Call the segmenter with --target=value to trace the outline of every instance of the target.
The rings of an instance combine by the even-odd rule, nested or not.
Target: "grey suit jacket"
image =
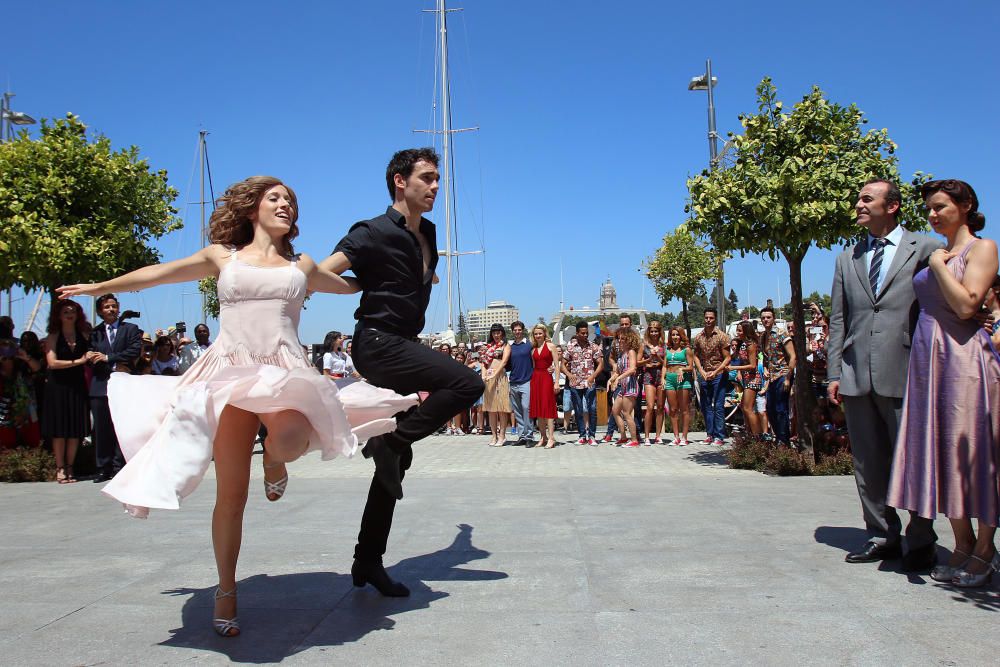
[[[929,255],[942,244],[926,236],[905,231],[878,296],[872,294],[865,258],[867,237],[837,256],[832,292],[832,308],[827,346],[828,364],[828,378],[840,377],[840,393],[849,396],[860,396],[873,393],[886,397],[902,398],[905,391],[911,340],[919,311],[912,285],[913,275],[926,266]]]

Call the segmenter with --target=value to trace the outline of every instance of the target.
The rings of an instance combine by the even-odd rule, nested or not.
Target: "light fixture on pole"
[[[711,59],[706,59],[706,73],[691,78],[688,85],[688,91],[707,91],[708,103],[708,137],[710,157],[709,171],[714,171],[718,163],[718,154],[716,120],[713,90],[718,81],[716,77],[712,76]],[[716,297],[716,305],[718,312],[717,323],[724,332],[726,327],[724,269],[720,264],[720,270],[717,282]]]
[[[6,141],[12,138],[12,126],[17,125],[21,126],[35,124],[35,119],[25,113],[11,110],[10,105],[10,99],[15,96],[13,93],[5,92],[2,97],[2,103],[0,103],[0,142]]]
[[[22,112],[14,111],[10,109],[10,100],[15,94],[6,91],[0,99],[0,143],[4,142],[12,138],[12,126],[17,125],[21,126],[37,123],[32,117]],[[7,316],[13,317],[12,309],[13,297],[12,298],[12,288],[8,290],[7,299]]]

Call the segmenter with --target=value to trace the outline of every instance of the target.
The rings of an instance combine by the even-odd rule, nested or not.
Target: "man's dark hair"
[[[120,305],[120,303],[116,296],[112,293],[107,293],[97,298],[96,303],[96,308],[99,312],[103,306],[106,301],[112,300]]]
[[[718,313],[716,308],[714,307],[709,306],[704,308],[703,314],[706,314],[711,313],[717,317],[718,317]]]
[[[775,313],[775,310],[770,306],[766,306],[762,308],[761,308],[759,312],[761,315],[766,312],[770,312],[774,317]]]
[[[400,174],[404,179],[408,179],[412,173],[416,163],[421,160],[438,166],[440,158],[432,147],[424,147],[426,148],[405,149],[395,153],[389,163],[386,170],[386,182],[391,201],[395,201],[395,187],[394,178],[395,174]]]
[[[575,329],[578,333],[581,329],[585,329],[589,332],[589,324],[585,322],[578,322],[576,325]]]
[[[900,218],[902,210],[902,198],[901,193],[897,185],[892,181],[885,179],[876,178],[868,181],[863,185],[876,184],[882,184],[886,185],[885,198],[888,204],[896,203],[898,206],[894,216],[897,220]]]
[[[626,318],[628,319],[630,324],[632,323],[632,318],[630,314],[626,313],[623,313],[619,315],[619,322],[622,318]]]
[[[522,330],[526,328],[523,322],[519,320],[516,320],[510,324],[511,331],[512,330],[518,326],[522,328]]]
[[[0,338],[13,338],[14,336],[15,324],[12,318],[6,315],[4,316],[0,316]]]

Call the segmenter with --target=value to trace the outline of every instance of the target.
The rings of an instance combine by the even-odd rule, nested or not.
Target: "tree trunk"
[[[794,327],[793,344],[796,355],[796,363],[794,380],[795,410],[799,443],[803,450],[815,462],[815,453],[814,442],[816,425],[813,421],[812,417],[816,402],[811,385],[811,374],[806,357],[808,353],[805,341],[805,326],[801,277],[801,267],[804,254],[797,256],[784,255],[789,266],[791,293],[791,302]]]
[[[691,337],[691,329],[689,321],[687,304],[686,300],[682,298],[682,316],[687,338],[690,343]]]

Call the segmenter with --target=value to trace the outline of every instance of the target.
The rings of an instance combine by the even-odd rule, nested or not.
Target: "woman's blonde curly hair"
[[[271,176],[253,176],[228,187],[222,196],[216,201],[217,207],[210,217],[209,239],[213,243],[243,247],[253,239],[253,227],[252,216],[256,214],[261,200],[266,192],[279,184],[287,189],[292,203],[291,226],[289,231],[283,238],[283,251],[289,256],[295,255],[291,241],[298,236],[297,220],[298,216],[297,198],[293,190],[279,179]]]

